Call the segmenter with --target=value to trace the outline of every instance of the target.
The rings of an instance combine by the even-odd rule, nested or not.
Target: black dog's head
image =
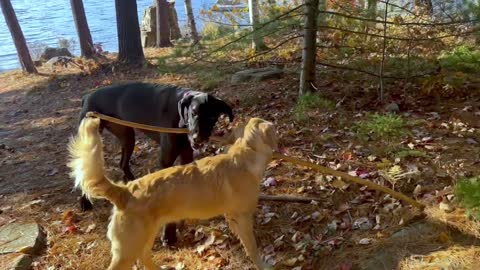
[[[205,93],[191,91],[187,93],[178,103],[178,107],[180,118],[179,127],[187,127],[189,131],[189,139],[193,148],[198,148],[202,142],[208,140],[219,117],[222,114],[227,114],[231,123],[234,117],[231,107],[223,101]]]

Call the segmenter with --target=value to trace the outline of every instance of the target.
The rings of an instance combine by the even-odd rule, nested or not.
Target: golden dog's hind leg
[[[108,236],[111,241],[111,246],[112,260],[108,270],[131,270],[136,261],[142,259],[142,253],[149,239],[146,223],[142,218],[136,215],[131,215],[115,212],[109,225],[109,229]]]
[[[156,236],[156,231],[157,233],[160,227],[161,226],[155,226],[152,228],[148,228],[149,232],[149,238],[146,244],[145,245],[142,255],[140,259],[141,264],[145,266],[147,270],[159,270],[160,268],[154,263],[153,258],[152,249]]]
[[[263,262],[258,251],[256,242],[255,237],[253,231],[253,215],[250,213],[241,213],[243,214],[228,215],[224,216],[227,218],[230,228],[240,239],[245,249],[247,254],[253,261],[257,269],[262,270],[269,269],[273,269]]]

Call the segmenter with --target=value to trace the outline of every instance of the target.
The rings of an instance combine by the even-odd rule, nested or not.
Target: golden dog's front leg
[[[253,231],[253,217],[252,213],[243,213],[241,214],[227,215],[225,216],[229,224],[230,228],[240,239],[245,249],[247,254],[253,261],[255,265],[258,270],[274,269],[267,264],[263,262],[258,251],[257,245]]]
[[[130,257],[122,257],[118,254],[116,254],[114,253],[110,264],[108,268],[108,270],[131,270],[131,269],[135,262],[136,258]]]

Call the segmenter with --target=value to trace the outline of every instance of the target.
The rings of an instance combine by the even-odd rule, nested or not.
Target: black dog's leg
[[[184,165],[193,162],[193,150],[191,147],[187,137],[185,136],[186,137],[181,137],[177,138],[177,147],[181,147],[180,156],[180,164]],[[175,223],[170,223],[165,225],[164,230],[164,236],[163,234],[164,241],[166,241],[168,245],[171,245],[175,243],[177,239],[176,238],[176,234],[177,224]],[[180,221],[178,225],[182,228],[183,221]]]
[[[160,134],[160,145],[161,149],[160,160],[160,169],[168,168],[172,166],[179,155],[179,147],[177,139],[178,135],[174,135]],[[166,243],[169,246],[173,246],[177,242],[176,231],[176,223],[169,223],[164,226],[162,236],[162,241]]]
[[[136,178],[134,176],[130,169],[129,161],[133,152],[135,144],[135,136],[133,128],[118,125],[110,123],[104,125],[108,130],[118,138],[122,147],[122,151],[121,158],[119,165],[122,170],[123,170],[124,174],[124,178],[127,182]]]
[[[88,211],[93,209],[93,206],[89,199],[86,198],[85,195],[82,195],[81,199],[80,197],[80,206],[82,211]]]
[[[193,151],[192,147],[191,147],[187,137],[185,135],[185,138],[179,139],[178,145],[182,145],[182,149],[180,153],[180,162],[182,165],[191,163],[192,161],[193,163]]]

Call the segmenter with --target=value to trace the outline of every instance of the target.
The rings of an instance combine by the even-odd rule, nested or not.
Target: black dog
[[[87,112],[93,111],[123,120],[149,125],[172,128],[188,128],[190,134],[168,134],[142,130],[147,136],[157,142],[161,146],[160,163],[160,169],[172,166],[179,156],[181,165],[193,162],[193,148],[198,148],[202,142],[208,140],[218,119],[221,114],[227,114],[231,122],[234,118],[232,108],[223,101],[208,94],[175,86],[146,83],[129,83],[105,87],[84,96],[82,100],[82,110],[80,116],[80,121],[84,118]],[[135,141],[134,129],[105,121],[101,121],[101,129],[106,128],[118,138],[122,146],[122,152],[120,166],[124,173],[124,177],[127,181],[135,178],[130,169],[129,161],[134,149]],[[168,244],[176,243],[176,224],[168,224],[165,229],[164,237]],[[84,195],[81,199],[81,208],[85,211],[93,208],[90,202]]]

